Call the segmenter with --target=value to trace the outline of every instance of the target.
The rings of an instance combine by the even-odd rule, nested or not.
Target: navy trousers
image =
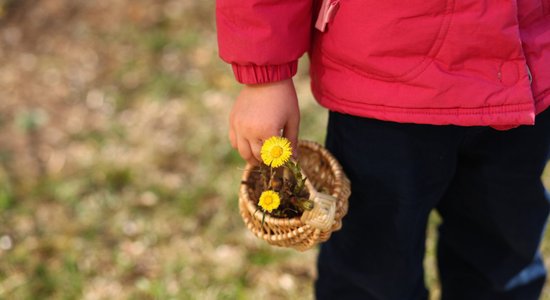
[[[321,246],[318,262],[318,278],[315,284],[316,299],[367,299],[390,300],[428,299],[428,293],[425,287],[423,265],[427,219],[432,209],[436,209],[443,219],[439,229],[437,257],[443,299],[516,299],[521,300],[538,299],[547,274],[538,249],[549,211],[550,196],[541,183],[541,175],[550,154],[550,109],[537,117],[536,126],[522,126],[504,132],[485,127],[438,126],[387,122],[330,112],[326,145],[341,163],[352,184],[349,211],[343,222],[343,227]]]

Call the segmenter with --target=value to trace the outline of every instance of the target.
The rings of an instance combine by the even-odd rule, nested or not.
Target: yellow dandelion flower
[[[278,193],[270,190],[262,192],[262,193],[260,197],[258,205],[261,207],[266,211],[270,212],[271,214],[272,210],[273,210],[278,208],[280,204],[280,198]]]
[[[287,162],[292,154],[292,149],[289,140],[283,137],[273,136],[264,142],[260,152],[262,160],[266,165],[276,168],[281,166]]]

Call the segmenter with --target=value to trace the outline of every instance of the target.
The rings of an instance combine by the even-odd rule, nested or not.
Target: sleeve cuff
[[[256,65],[242,65],[232,64],[232,68],[237,81],[243,84],[258,84],[274,82],[284,80],[293,77],[297,73],[298,61],[294,61],[286,64],[258,66]]]

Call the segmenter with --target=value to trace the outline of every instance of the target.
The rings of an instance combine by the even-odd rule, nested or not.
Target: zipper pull
[[[323,0],[323,1],[315,26],[319,31],[324,32],[326,29],[327,24],[331,21],[339,5],[339,1],[329,0]]]

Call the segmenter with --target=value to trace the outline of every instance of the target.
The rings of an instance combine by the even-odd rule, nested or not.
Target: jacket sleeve
[[[251,84],[273,82],[290,78],[297,73],[297,61],[308,49],[310,40],[312,5],[312,0],[216,0],[216,17],[220,58],[231,64],[236,78],[240,83]]]

